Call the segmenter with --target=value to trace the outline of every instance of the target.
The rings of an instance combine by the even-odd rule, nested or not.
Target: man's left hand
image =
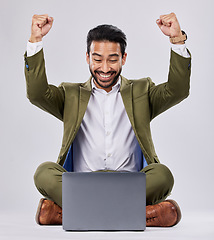
[[[175,13],[171,13],[166,15],[161,15],[159,19],[156,22],[159,27],[163,33],[167,36],[172,37],[170,38],[176,37],[180,37],[182,34],[180,26],[176,16]]]

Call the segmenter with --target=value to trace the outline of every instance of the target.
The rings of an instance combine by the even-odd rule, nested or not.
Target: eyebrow
[[[97,53],[92,53],[92,56],[97,56],[101,57],[103,56]]]
[[[119,57],[119,54],[114,53],[116,54],[111,54],[108,56],[113,57]]]
[[[119,54],[113,53],[115,54],[110,54],[109,57],[119,57]],[[101,57],[103,56],[97,53],[92,53],[92,56],[97,56]]]

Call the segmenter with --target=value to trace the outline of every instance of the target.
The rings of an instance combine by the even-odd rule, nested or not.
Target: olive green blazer
[[[126,111],[142,151],[148,164],[160,162],[156,154],[151,136],[150,125],[151,120],[158,115],[181,101],[189,95],[190,81],[191,58],[184,58],[171,50],[171,55],[168,81],[162,84],[156,86],[149,77],[136,80],[129,80],[121,76],[122,80],[120,90]],[[27,96],[31,103],[53,115],[64,122],[64,133],[61,148],[57,162],[61,165],[63,165],[70,146],[74,140],[78,131],[88,104],[91,93],[91,77],[86,83],[61,83],[58,87],[48,84],[45,71],[45,64],[43,50],[30,57],[25,57],[25,73],[27,88]]]

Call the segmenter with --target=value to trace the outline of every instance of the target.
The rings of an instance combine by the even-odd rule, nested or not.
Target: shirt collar
[[[112,88],[112,89],[109,93],[113,91],[114,90],[118,90],[119,91],[121,84],[121,77],[120,75],[117,82]],[[97,87],[95,84],[93,79],[95,78],[92,78],[91,81],[92,90],[102,91],[106,91],[105,90],[98,88]]]

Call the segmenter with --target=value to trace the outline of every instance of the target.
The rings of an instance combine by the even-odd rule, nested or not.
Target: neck
[[[93,81],[95,85],[98,89],[102,89],[106,91],[106,92],[110,92],[111,91],[113,86],[116,85],[119,79],[120,78],[116,79],[118,80],[116,81],[110,86],[105,88],[99,85],[94,79],[93,77]]]

